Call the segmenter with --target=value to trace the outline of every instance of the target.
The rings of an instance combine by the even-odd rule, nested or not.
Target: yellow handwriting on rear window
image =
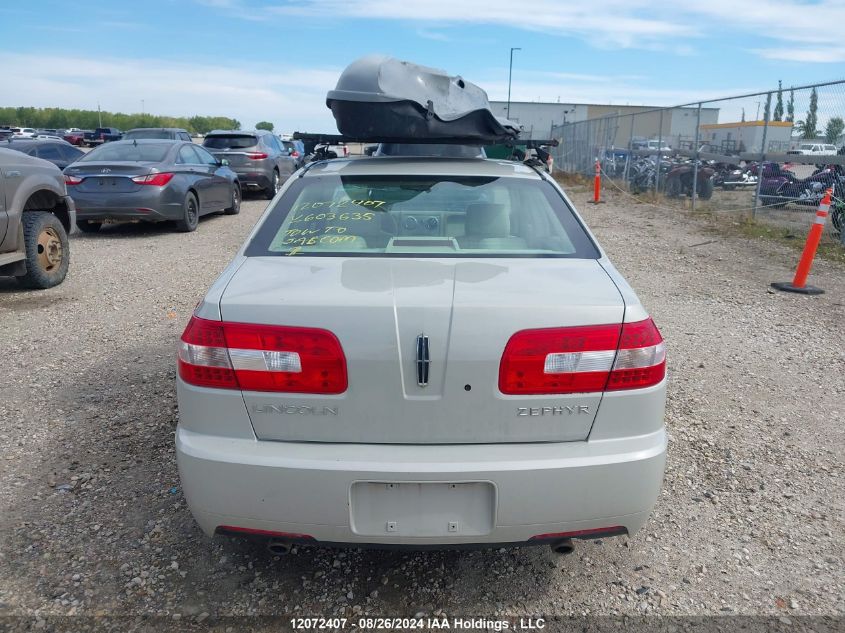
[[[369,207],[376,209],[381,208],[387,201],[363,199],[345,199],[337,201],[320,201],[306,202],[298,204],[292,211],[297,212],[307,210],[321,210],[342,209],[346,207],[353,206]]]
[[[375,217],[375,213],[371,212],[346,211],[344,212],[336,212],[300,213],[292,218],[290,224],[305,222],[320,221],[342,221],[357,220],[372,221]]]

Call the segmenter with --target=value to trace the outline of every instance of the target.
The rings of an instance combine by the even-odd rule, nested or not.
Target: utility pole
[[[98,115],[98,127],[102,127],[102,122],[100,105],[98,101],[97,105]]]
[[[511,47],[510,50],[509,76],[508,87],[507,112],[507,118],[510,118],[511,87],[512,77],[513,51],[523,49],[516,47]]]

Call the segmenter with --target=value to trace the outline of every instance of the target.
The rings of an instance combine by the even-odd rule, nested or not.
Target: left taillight
[[[139,176],[131,178],[134,183],[142,185],[159,186],[163,186],[170,182],[174,178],[174,173],[164,172],[145,175],[147,176]]]
[[[198,386],[251,391],[332,394],[343,393],[347,388],[346,360],[340,343],[334,334],[324,329],[211,321],[193,316],[183,334],[178,353],[179,374],[185,382]]]
[[[64,177],[65,185],[77,185],[83,183],[83,178],[66,174]]]

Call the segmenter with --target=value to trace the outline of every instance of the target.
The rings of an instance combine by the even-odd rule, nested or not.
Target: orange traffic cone
[[[798,265],[792,282],[775,282],[770,285],[779,290],[811,295],[816,295],[824,293],[822,289],[806,284],[807,279],[819,244],[830,207],[833,189],[829,188],[820,202],[816,216],[808,234],[804,249]]]
[[[601,183],[601,171],[600,162],[598,157],[595,162],[594,190],[594,196],[592,201],[589,202],[597,204],[604,202],[600,199]]]

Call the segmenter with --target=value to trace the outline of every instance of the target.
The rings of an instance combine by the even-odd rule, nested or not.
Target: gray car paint
[[[249,131],[233,130],[214,130],[206,135],[203,141],[203,146],[217,158],[227,160],[231,169],[237,173],[245,190],[267,190],[272,186],[274,170],[279,174],[281,183],[285,182],[298,168],[296,160],[288,154],[277,137],[265,130],[253,130]],[[256,143],[249,147],[233,149],[219,149],[208,146],[209,140],[215,137],[232,135],[239,136],[252,136],[256,137]],[[252,152],[268,153],[268,157],[264,159],[247,159],[247,154]]]
[[[60,200],[67,215],[67,221],[65,228],[69,234],[75,224],[76,214],[74,202],[67,193],[61,171],[54,165],[48,161],[33,157],[14,150],[0,148],[0,254],[16,251],[21,246],[19,238],[19,227],[22,213],[28,199],[37,191],[45,190],[54,194]]]
[[[152,139],[163,140],[165,139],[192,142],[190,135],[187,131],[181,128],[133,128],[123,134],[122,140],[145,139]]]
[[[188,192],[194,192],[198,198],[201,214],[218,212],[230,206],[234,187],[239,186],[237,175],[228,167],[216,163],[177,163],[180,150],[184,147],[197,148],[192,142],[157,140],[113,141],[108,147],[137,144],[165,144],[171,146],[161,162],[109,161],[102,162],[93,160],[77,162],[65,169],[65,174],[86,179],[80,184],[68,188],[77,204],[77,216],[79,220],[135,220],[158,221],[179,219],[183,213],[183,205]],[[173,172],[175,176],[166,186],[137,185],[130,178],[162,172]],[[93,151],[89,156],[96,157]]]

